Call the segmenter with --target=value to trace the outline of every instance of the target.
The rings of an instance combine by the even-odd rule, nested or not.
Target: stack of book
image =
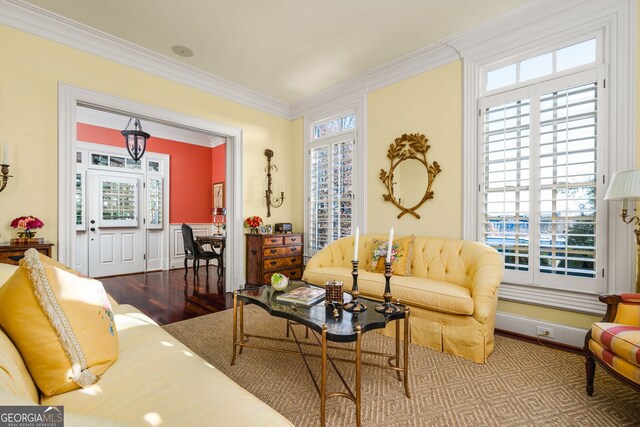
[[[305,306],[311,306],[324,299],[325,295],[325,289],[306,287],[299,287],[287,293],[280,295],[276,297],[278,301],[283,302],[287,302],[299,304]]]

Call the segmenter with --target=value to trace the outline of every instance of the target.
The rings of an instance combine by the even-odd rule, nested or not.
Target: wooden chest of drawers
[[[30,243],[18,244],[0,243],[0,263],[18,265],[19,260],[24,257],[24,252],[30,248],[34,248],[45,255],[51,257],[52,255],[52,243],[44,242],[46,243]]]
[[[248,285],[258,286],[270,283],[271,275],[276,272],[283,274],[291,279],[300,279],[302,275],[303,233],[290,233],[288,234],[269,234],[263,235],[247,234],[246,273],[246,279]]]

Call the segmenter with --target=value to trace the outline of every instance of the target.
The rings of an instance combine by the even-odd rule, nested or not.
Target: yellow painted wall
[[[263,150],[270,147],[275,153],[274,159],[279,169],[275,180],[286,194],[291,194],[293,154],[291,149],[292,125],[289,121],[105,59],[4,26],[0,26],[0,148],[4,142],[9,146],[12,179],[0,196],[0,241],[6,241],[16,233],[8,224],[15,217],[28,214],[35,215],[44,221],[45,227],[37,234],[57,243],[57,229],[58,189],[57,184],[58,120],[58,82],[63,82],[202,118],[243,129],[244,140],[243,189],[244,216],[260,215],[269,223],[292,221],[293,208],[303,202],[294,198],[290,199],[267,220],[263,191],[266,161]]]
[[[293,226],[293,230],[303,232],[304,230],[304,119],[300,118],[292,122],[291,148],[293,161],[292,166],[291,195],[292,204],[293,208],[291,221]]]
[[[368,166],[367,233],[386,234],[392,225],[398,237],[411,234],[452,238],[461,238],[462,192],[462,172],[461,168],[462,126],[461,62],[457,61],[372,92],[367,97],[368,121]],[[389,171],[390,161],[386,156],[389,145],[404,133],[424,133],[432,146],[427,155],[428,162],[438,161],[442,170],[433,183],[434,197],[417,210],[420,219],[406,214],[400,219],[396,218],[400,212],[392,203],[383,201],[382,195],[386,190],[379,177],[381,167]],[[414,181],[398,183],[405,195],[417,186],[416,181],[426,182],[426,170],[417,166]]]

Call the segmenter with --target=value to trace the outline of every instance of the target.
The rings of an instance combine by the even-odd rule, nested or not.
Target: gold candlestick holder
[[[0,192],[4,190],[8,182],[9,178],[13,177],[9,174],[9,165],[5,164],[1,164],[0,167],[1,176],[0,185]]]
[[[352,300],[344,304],[343,305],[343,309],[350,312],[356,313],[364,312],[367,308],[367,306],[359,301],[359,292],[357,280],[358,276],[358,266],[359,262],[356,260],[352,260],[352,270],[353,284],[351,293],[352,295]]]
[[[391,303],[392,296],[390,287],[391,269],[391,262],[385,262],[385,274],[384,274],[386,282],[385,289],[383,296],[385,302],[380,304],[375,307],[375,310],[380,313],[387,315],[401,312],[405,309],[401,306]]]

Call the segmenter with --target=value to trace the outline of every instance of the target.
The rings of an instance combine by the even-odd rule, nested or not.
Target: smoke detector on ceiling
[[[177,55],[183,57],[189,57],[193,56],[193,51],[187,47],[179,45],[175,45],[170,49]]]

